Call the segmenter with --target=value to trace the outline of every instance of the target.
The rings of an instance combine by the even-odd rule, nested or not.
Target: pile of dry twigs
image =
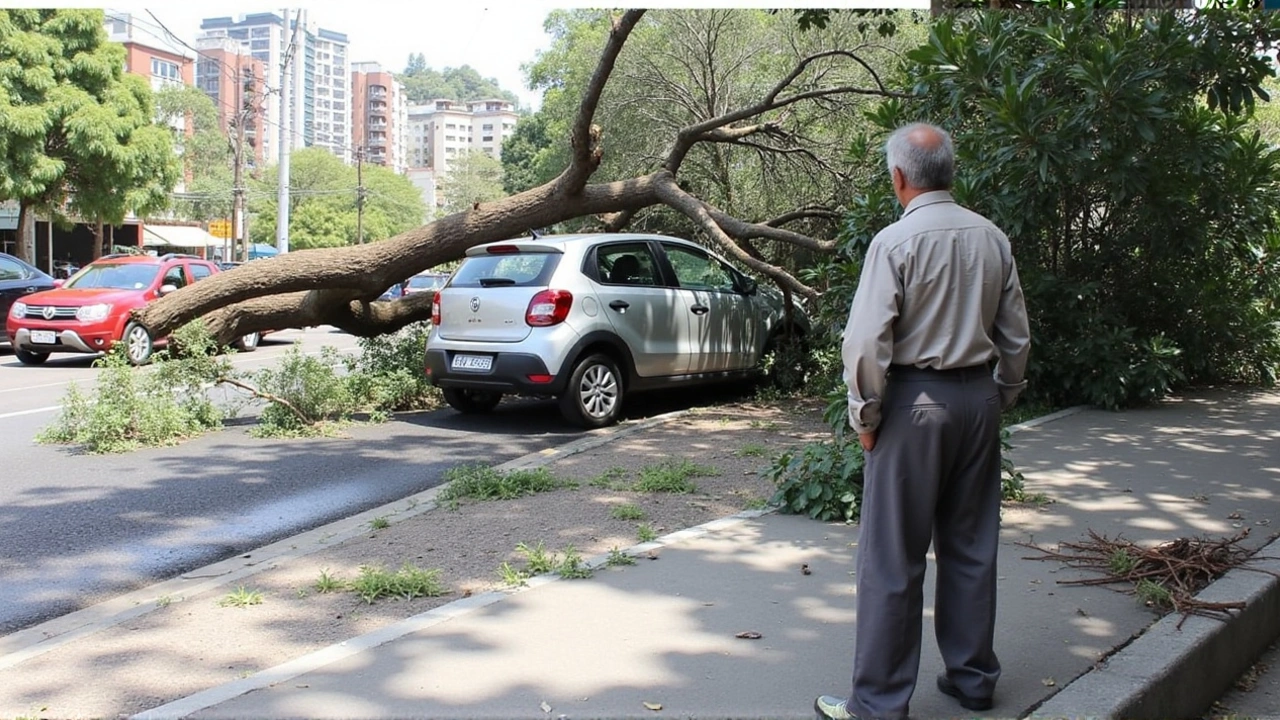
[[[1248,527],[1235,536],[1218,540],[1181,538],[1151,547],[1143,547],[1120,537],[1112,539],[1089,530],[1089,540],[1081,542],[1061,542],[1056,552],[1031,543],[1017,543],[1042,553],[1025,559],[1058,561],[1072,568],[1103,572],[1103,577],[1066,580],[1058,580],[1062,585],[1091,585],[1128,584],[1122,591],[1136,596],[1148,606],[1160,611],[1175,611],[1183,614],[1183,621],[1191,615],[1218,617],[1230,616],[1230,611],[1243,609],[1245,602],[1209,602],[1196,599],[1195,594],[1229,570],[1250,561],[1253,552],[1239,545],[1250,534]]]

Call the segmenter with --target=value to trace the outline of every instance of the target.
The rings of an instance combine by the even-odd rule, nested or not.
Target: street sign
[[[222,219],[209,221],[208,233],[218,238],[229,239],[232,237],[232,226],[230,220]]]

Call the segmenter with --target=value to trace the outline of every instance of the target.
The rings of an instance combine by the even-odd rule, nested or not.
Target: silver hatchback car
[[[781,293],[758,283],[695,243],[672,237],[636,234],[587,234],[538,237],[484,244],[469,249],[462,264],[434,299],[431,330],[426,345],[426,373],[452,407],[463,412],[492,411],[504,394],[556,397],[567,420],[589,429],[617,421],[626,396],[632,392],[752,377],[760,372],[761,360],[779,338],[808,333],[810,323],[798,307],[787,324]]]

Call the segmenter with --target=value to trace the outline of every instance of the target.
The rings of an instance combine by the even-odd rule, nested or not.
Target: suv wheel
[[[150,358],[153,351],[153,341],[146,328],[136,323],[132,322],[126,326],[123,340],[126,345],[126,356],[129,362],[134,365],[144,365]]]
[[[234,343],[235,348],[242,352],[253,352],[258,347],[260,340],[260,333],[255,332],[243,336]]]
[[[444,388],[442,392],[445,399],[450,406],[463,413],[486,413],[492,411],[501,400],[502,394],[494,391],[475,390],[454,388]]]
[[[570,422],[585,428],[598,428],[613,424],[620,416],[623,400],[623,391],[621,377],[616,363],[608,355],[594,354],[579,362],[574,369],[567,388],[558,400],[562,414]]]
[[[48,353],[33,352],[15,348],[15,355],[20,363],[28,365],[36,365],[44,363],[49,357]]]

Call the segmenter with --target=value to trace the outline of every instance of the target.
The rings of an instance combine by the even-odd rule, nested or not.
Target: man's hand
[[[870,452],[874,449],[877,439],[878,431],[871,431],[871,432],[859,434],[859,439],[864,451]]]

